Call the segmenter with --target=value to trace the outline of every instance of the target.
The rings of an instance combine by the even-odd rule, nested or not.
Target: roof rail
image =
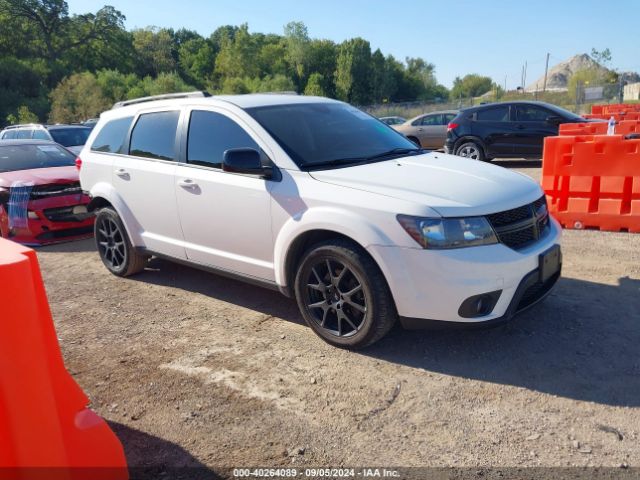
[[[123,107],[136,104],[154,101],[159,100],[176,99],[185,98],[203,98],[212,96],[208,92],[202,91],[194,91],[192,92],[173,93],[151,96],[128,100],[118,102],[113,105],[112,109]]]

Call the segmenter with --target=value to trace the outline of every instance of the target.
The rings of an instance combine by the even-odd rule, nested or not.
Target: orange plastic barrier
[[[59,347],[36,256],[33,250],[4,239],[0,240],[0,479],[95,479],[124,480],[129,477],[122,445],[104,420],[87,408],[89,402],[87,397],[65,369]]]
[[[608,122],[595,122],[591,123],[572,123],[560,124],[559,129],[559,135],[564,136],[587,135],[606,135],[608,126]],[[640,133],[640,121],[627,120],[616,123],[615,128],[615,134],[625,135],[635,133]]]
[[[632,112],[640,112],[640,104],[602,104],[598,105],[592,105],[591,110],[591,114],[600,115],[613,114],[617,113]]]
[[[624,139],[623,135],[602,136],[562,136],[545,138],[543,157],[542,184],[548,199],[550,211],[565,228],[596,228],[602,230],[640,232],[640,139]]]
[[[616,122],[628,120],[632,120],[636,121],[640,120],[640,111],[628,111],[624,112],[611,113],[593,114],[585,114],[581,116],[588,119],[600,119],[609,120],[612,116]]]

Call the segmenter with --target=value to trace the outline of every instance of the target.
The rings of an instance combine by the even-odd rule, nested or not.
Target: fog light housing
[[[473,296],[466,299],[461,305],[458,312],[458,315],[463,318],[475,318],[485,316],[492,312],[500,297],[502,290],[496,290],[498,291],[489,292]]]

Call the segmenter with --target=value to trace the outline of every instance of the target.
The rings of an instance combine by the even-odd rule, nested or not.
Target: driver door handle
[[[179,186],[190,189],[198,187],[198,184],[196,183],[191,179],[182,179],[177,182]]]
[[[115,171],[116,176],[125,177],[129,175],[127,171],[125,169],[121,168],[120,168]]]

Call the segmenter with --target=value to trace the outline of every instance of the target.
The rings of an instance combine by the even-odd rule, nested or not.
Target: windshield
[[[0,146],[0,172],[5,172],[43,168],[69,166],[75,165],[75,156],[66,150],[57,145],[51,144],[33,145],[35,144],[29,144],[25,145],[14,145]]]
[[[570,111],[555,105],[550,104],[545,106],[548,108],[561,116],[565,118],[576,120],[584,120],[584,118]]]
[[[84,145],[91,131],[91,128],[85,127],[78,127],[74,128],[60,128],[50,129],[49,131],[54,141],[66,147],[75,146],[80,146]]]
[[[305,104],[281,105],[251,108],[246,111],[266,129],[302,170],[326,167],[337,167],[383,160],[389,157],[384,154],[399,156],[414,151],[421,151],[412,142],[377,119],[349,105],[340,103],[311,103]]]

